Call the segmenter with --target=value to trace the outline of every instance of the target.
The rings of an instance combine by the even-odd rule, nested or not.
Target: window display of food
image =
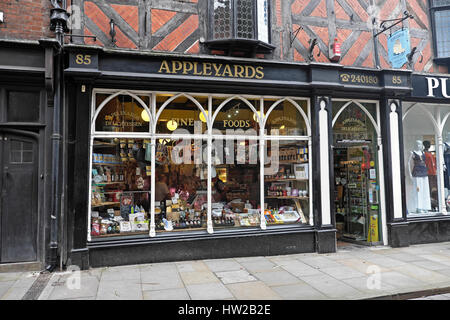
[[[309,189],[308,152],[307,141],[300,141],[280,140],[275,143],[270,143],[267,158],[271,159],[266,167],[270,167],[271,173],[264,176],[265,186],[265,216],[267,224],[298,223],[308,224],[309,218]],[[276,151],[279,156],[279,162],[275,156],[272,160],[272,156]]]
[[[92,159],[91,208],[91,236],[110,236],[131,233],[141,233],[149,230],[150,186],[151,166],[145,155],[149,144],[149,140],[143,139],[94,139]]]
[[[193,230],[206,229],[207,221],[207,194],[206,187],[207,177],[204,173],[204,168],[200,165],[187,161],[178,164],[173,161],[174,157],[173,153],[180,152],[180,140],[167,140],[158,141],[156,147],[157,152],[156,165],[155,188],[155,227],[157,232],[162,232],[182,230]],[[183,151],[187,152],[187,148],[194,154],[195,143],[193,140],[192,143],[183,147]]]
[[[147,234],[152,237],[156,234],[205,231],[235,228],[261,228],[264,221],[269,226],[289,223],[308,224],[311,209],[310,154],[310,143],[309,104],[307,99],[264,97],[235,98],[231,95],[178,94],[156,92],[117,95],[106,101],[107,94],[97,93],[96,108],[92,126],[90,197],[89,210],[90,241],[97,237],[114,237],[128,235]],[[263,159],[262,151],[269,163],[260,163]],[[275,170],[265,171],[275,163]]]

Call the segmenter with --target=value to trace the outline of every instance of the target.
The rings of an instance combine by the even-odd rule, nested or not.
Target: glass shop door
[[[333,144],[335,188],[335,215],[338,240],[353,242],[366,245],[382,244],[381,225],[380,183],[377,135],[373,125],[363,112],[357,113],[349,106],[338,118],[333,128]],[[356,113],[359,117],[355,118]]]
[[[343,146],[334,149],[335,185],[335,199],[336,221],[338,232],[338,237],[342,240],[351,240],[367,242],[376,242],[380,241],[379,236],[378,224],[379,214],[379,205],[378,178],[374,160],[371,160],[374,155],[369,145]]]

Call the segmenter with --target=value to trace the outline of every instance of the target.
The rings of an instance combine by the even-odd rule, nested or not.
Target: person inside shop
[[[212,180],[215,192],[213,196],[215,202],[225,202],[227,201],[226,192],[226,186],[224,182],[216,175]]]
[[[165,199],[169,196],[170,192],[168,187],[167,184],[167,176],[163,174],[158,174],[157,178],[157,182],[155,184],[155,201],[161,201]]]
[[[251,205],[252,203],[253,208],[257,208],[257,205],[260,201],[260,177],[259,173],[254,176],[257,179],[253,179],[251,184],[249,186],[249,198]]]

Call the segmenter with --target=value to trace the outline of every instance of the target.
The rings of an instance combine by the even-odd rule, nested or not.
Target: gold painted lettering
[[[224,129],[225,128],[227,127],[227,122],[230,120],[223,120]]]
[[[255,76],[256,72],[254,67],[252,66],[245,66],[245,77],[248,78],[253,78]],[[249,70],[251,70],[251,73],[249,73]]]
[[[83,55],[81,54],[77,54],[76,57],[76,63],[79,64],[83,64]]]
[[[194,69],[193,74],[196,75],[202,75],[202,73],[197,71],[198,63],[199,62],[195,62],[193,63],[194,65]]]
[[[257,79],[261,79],[265,77],[264,76],[263,68],[264,67],[260,66],[256,68],[256,72],[258,74],[254,77]]]
[[[169,74],[171,73],[170,69],[166,60],[163,60],[162,62],[159,70],[158,73],[160,73],[164,71],[166,72],[164,73],[169,73]]]
[[[234,65],[234,76],[237,77],[244,78],[245,76],[243,75],[244,71],[244,67],[240,65]],[[239,68],[239,72],[238,70]]]
[[[178,73],[176,72],[182,70],[183,64],[179,61],[175,61],[177,60],[173,61],[172,62],[172,69],[173,73]]]
[[[208,75],[212,75],[211,70],[211,63],[203,63],[203,75],[208,76]]]
[[[218,68],[217,66],[214,62],[212,65],[213,65],[215,72],[215,76],[223,76],[220,74],[220,70],[222,66],[222,64],[219,64]]]
[[[246,126],[247,128],[250,127],[250,120],[246,120]]]
[[[225,76],[226,74],[231,77],[233,77],[233,74],[232,74],[230,66],[227,63],[224,68],[224,70],[222,76]]]
[[[183,74],[188,74],[189,71],[192,71],[193,67],[193,64],[190,62],[184,61],[183,64]]]

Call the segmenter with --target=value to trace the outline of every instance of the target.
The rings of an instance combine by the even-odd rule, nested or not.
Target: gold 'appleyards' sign
[[[177,75],[213,76],[214,77],[239,78],[252,79],[264,79],[264,68],[261,66],[256,66],[236,64],[228,64],[208,62],[195,62],[174,60],[172,61],[162,60],[158,73]]]

